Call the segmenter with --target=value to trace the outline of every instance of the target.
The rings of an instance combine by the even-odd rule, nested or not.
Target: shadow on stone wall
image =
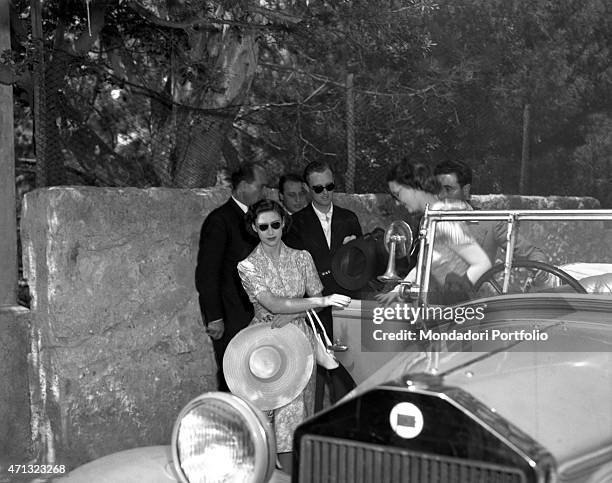
[[[201,224],[208,213],[229,198],[228,189],[185,190],[159,189],[77,188],[66,187],[37,190],[26,195],[21,225],[25,276],[29,282],[32,299],[31,362],[30,366],[34,452],[40,459],[74,466],[115,451],[143,445],[168,444],[174,419],[185,403],[202,392],[215,389],[215,365],[211,344],[202,327],[194,284],[194,272]],[[355,210],[366,233],[393,220],[407,217],[406,211],[396,206],[389,195],[347,195],[338,193],[338,204]],[[571,207],[591,207],[597,202],[574,200]],[[503,202],[492,198],[481,201],[483,205]]]
[[[30,455],[30,421],[28,380],[26,376],[28,371],[27,355],[29,351],[28,342],[29,311],[23,307],[15,306],[0,307],[0,388],[0,453],[0,479],[4,468],[4,461],[21,464],[26,463]]]
[[[32,297],[32,368],[32,410],[35,455],[72,466],[118,450],[144,445],[169,443],[174,419],[182,407],[201,392],[214,389],[216,369],[210,342],[202,328],[193,279],[200,225],[208,212],[227,198],[227,192],[160,189],[52,188],[29,193],[26,198],[22,222],[24,269]]]

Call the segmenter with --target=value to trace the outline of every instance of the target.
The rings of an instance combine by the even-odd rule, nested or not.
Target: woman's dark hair
[[[412,162],[407,158],[404,159],[392,167],[387,176],[387,182],[394,181],[402,185],[427,192],[435,195],[439,194],[441,190],[441,186],[431,169],[427,164],[420,162]]]
[[[257,233],[253,230],[252,225],[255,224],[257,218],[261,213],[268,212],[276,212],[280,217],[284,225],[283,233],[286,233],[291,224],[291,217],[285,209],[277,202],[273,200],[265,199],[257,202],[250,206],[245,216],[246,229],[251,234],[257,236]]]

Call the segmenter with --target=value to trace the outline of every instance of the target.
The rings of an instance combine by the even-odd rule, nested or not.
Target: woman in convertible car
[[[474,283],[491,267],[491,262],[485,252],[469,233],[469,229],[464,222],[437,222],[430,285],[430,301],[434,303],[453,304],[467,300],[472,297]],[[428,165],[405,159],[392,167],[387,178],[389,190],[392,196],[411,213],[423,214],[427,205],[432,210],[467,210],[471,209],[467,202],[456,200],[440,200],[438,196],[442,188]],[[379,302],[388,304],[398,299],[399,286],[393,291],[377,296]],[[415,281],[416,268],[407,275],[406,280]]]

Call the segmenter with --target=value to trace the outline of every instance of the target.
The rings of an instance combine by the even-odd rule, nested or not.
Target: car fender
[[[174,471],[172,461],[171,446],[152,446],[136,448],[115,453],[102,457],[78,467],[64,477],[52,480],[63,483],[115,483],[119,482],[126,483],[140,483],[144,481],[148,483],[175,483],[179,480]]]

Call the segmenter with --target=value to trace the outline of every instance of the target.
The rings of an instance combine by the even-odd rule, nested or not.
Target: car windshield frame
[[[416,282],[411,285],[410,290],[416,300],[417,305],[426,307],[428,303],[428,293],[433,259],[436,228],[438,222],[459,221],[469,222],[490,221],[503,221],[507,222],[506,240],[502,294],[507,294],[513,264],[514,248],[519,232],[520,222],[525,221],[602,221],[612,222],[612,209],[566,210],[562,209],[548,210],[526,210],[522,209],[508,210],[431,210],[427,204],[420,228],[418,241],[419,251],[417,265]]]

